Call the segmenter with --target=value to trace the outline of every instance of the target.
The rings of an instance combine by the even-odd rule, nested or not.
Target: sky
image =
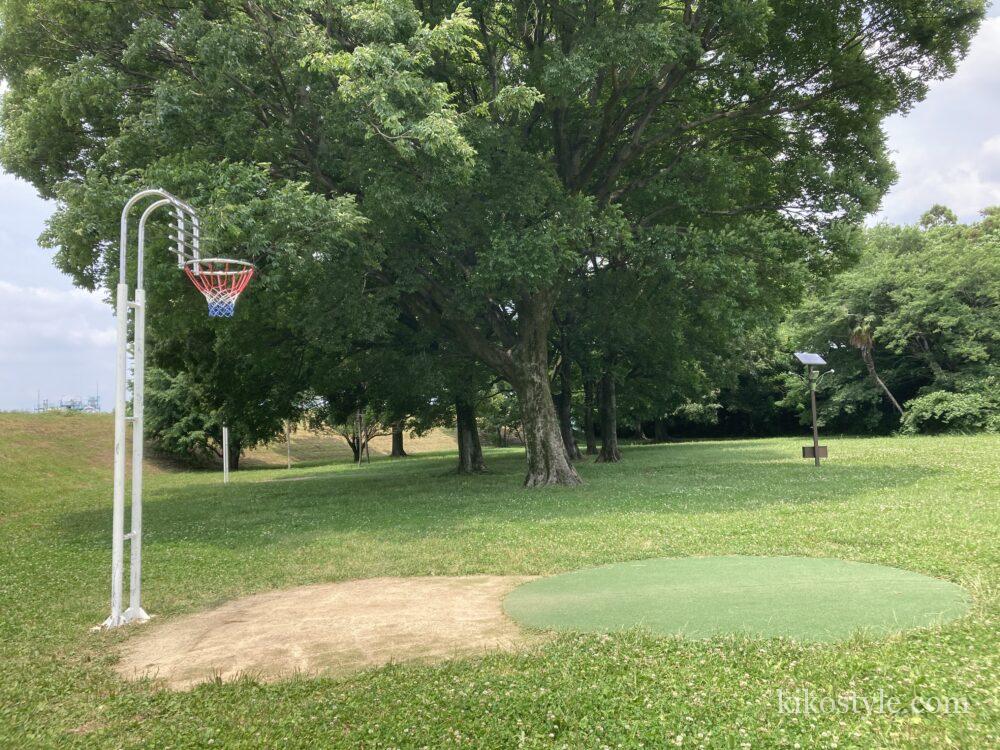
[[[90,293],[77,288],[52,265],[51,251],[38,246],[37,239],[54,207],[39,198],[31,186],[0,170],[0,410],[33,409],[37,399],[85,398],[100,393],[103,409],[111,408],[113,389],[115,341],[114,317],[103,293]],[[1000,204],[1000,6],[993,8],[953,79],[932,83],[928,97],[905,116],[892,117],[886,124],[890,144],[900,177],[871,222],[911,223],[933,204],[947,204],[964,221],[974,221],[982,207]]]

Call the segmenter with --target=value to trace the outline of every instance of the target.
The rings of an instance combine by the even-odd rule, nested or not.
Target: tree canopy
[[[398,323],[427,332],[482,363],[516,392],[527,456],[529,486],[579,482],[553,401],[551,365],[561,321],[572,320],[581,335],[561,376],[599,379],[611,405],[616,376],[647,377],[646,394],[632,393],[633,402],[666,404],[711,393],[726,344],[750,338],[753,325],[795,299],[813,276],[834,272],[856,257],[860,224],[894,179],[881,122],[920,101],[930,80],[952,74],[983,14],[982,0],[854,0],[833,4],[762,0],[419,2],[408,0],[179,0],[174,4],[4,0],[0,5],[0,73],[11,86],[2,103],[0,161],[61,206],[46,235],[61,268],[83,286],[112,288],[118,208],[137,187],[160,184],[203,210],[213,253],[253,260],[261,270],[245,320],[230,330],[187,320],[181,280],[169,275],[166,257],[150,270],[153,356],[179,368],[235,342],[256,367],[277,360],[272,376],[299,372],[287,362],[333,362],[356,346],[390,339]],[[281,389],[312,387],[322,370],[307,367]],[[613,408],[604,430],[616,431]]]

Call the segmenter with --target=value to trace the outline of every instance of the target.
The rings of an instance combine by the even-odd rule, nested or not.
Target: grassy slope
[[[799,439],[686,444],[628,449],[621,466],[580,465],[587,485],[576,490],[520,490],[522,459],[517,450],[489,454],[490,475],[470,479],[451,475],[451,456],[432,456],[354,466],[240,472],[227,488],[212,473],[151,473],[145,509],[145,605],[163,618],[254,591],[301,583],[389,574],[547,573],[607,562],[654,556],[739,553],[836,556],[903,567],[961,583],[976,599],[972,614],[943,628],[833,646],[804,646],[781,641],[656,639],[637,633],[612,638],[566,636],[528,653],[424,666],[392,666],[343,680],[303,678],[266,686],[247,680],[178,694],[118,681],[111,670],[113,646],[129,633],[91,634],[86,630],[106,615],[109,559],[109,422],[106,418],[0,415],[0,746],[123,746],[422,747],[664,747],[680,740],[684,746],[753,747],[990,747],[998,744],[997,684],[1000,438],[830,440],[834,458],[818,471],[797,457]],[[777,708],[777,689],[833,695],[958,696],[970,702],[967,714],[783,716]],[[268,481],[285,476],[310,477],[301,481]]]
[[[292,435],[292,466],[319,462],[353,461],[351,450],[342,438],[332,433],[319,433],[302,427]],[[454,430],[435,428],[418,437],[408,434],[404,438],[404,450],[413,455],[436,451],[457,450]],[[287,460],[286,446],[283,439],[277,442],[250,450],[241,458],[241,466],[250,468],[273,467],[285,467]],[[391,451],[391,435],[381,435],[372,439],[369,445],[369,453],[372,458],[390,455]]]

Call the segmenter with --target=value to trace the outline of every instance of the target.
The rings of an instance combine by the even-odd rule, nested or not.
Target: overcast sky
[[[103,295],[78,290],[52,266],[50,252],[39,248],[36,241],[53,206],[37,198],[33,188],[0,170],[0,410],[34,408],[38,394],[55,402],[64,397],[84,398],[100,392],[104,409],[111,407],[115,334],[113,317]],[[884,200],[882,210],[872,221],[911,222],[934,203],[950,206],[964,222],[973,220],[982,207],[1000,204],[1000,8],[991,11],[955,78],[934,84],[927,99],[905,117],[895,117],[886,124],[900,179]]]

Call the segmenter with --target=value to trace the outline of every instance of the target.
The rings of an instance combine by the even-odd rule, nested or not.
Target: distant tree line
[[[885,433],[897,430],[908,433],[1000,431],[1000,208],[987,209],[978,223],[959,225],[950,210],[936,205],[914,227],[878,226],[868,231],[861,258],[855,266],[825,283],[788,318],[783,339],[822,351],[836,371],[825,384],[822,417],[831,428],[842,431]],[[785,404],[801,396],[791,387]]]

